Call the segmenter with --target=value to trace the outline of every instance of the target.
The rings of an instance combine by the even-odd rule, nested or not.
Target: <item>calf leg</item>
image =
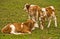
[[[54,19],[55,23],[55,27],[57,27],[57,20],[55,15]]]
[[[38,21],[34,19],[36,18],[34,17],[33,15],[32,20],[35,22],[34,27],[38,27],[36,28],[40,27],[38,25]]]
[[[49,22],[47,27],[49,28],[51,23],[51,18],[48,20]]]
[[[57,19],[54,12],[53,13],[52,15],[55,23],[55,27],[57,27]]]
[[[57,20],[55,14],[53,17],[55,23],[55,27],[57,27]]]
[[[42,18],[39,18],[40,24],[39,25],[41,29],[42,31],[44,27],[43,26]]]

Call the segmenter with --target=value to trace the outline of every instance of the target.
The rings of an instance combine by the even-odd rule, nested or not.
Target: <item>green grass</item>
[[[25,22],[26,21],[28,17],[27,18],[27,14],[23,9],[23,8],[26,2],[27,3],[38,5],[41,7],[46,7],[52,5],[55,7],[56,11],[55,10],[56,14],[58,23],[58,27],[56,29],[54,26],[54,22],[52,22],[50,28],[49,29],[45,26],[44,30],[42,31],[41,29],[37,29],[32,32],[32,34],[28,34],[20,35],[14,35],[4,34],[0,32],[0,39],[60,39],[60,15],[59,17],[60,13],[60,0],[0,0],[0,29],[1,31],[2,27],[4,27],[6,24],[16,22]]]

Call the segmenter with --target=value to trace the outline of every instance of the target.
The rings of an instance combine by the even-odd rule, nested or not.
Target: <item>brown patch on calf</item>
[[[34,27],[34,23],[36,23],[32,20],[28,20],[28,21],[24,23],[25,26],[26,24],[29,29],[30,32],[33,27]]]
[[[6,26],[2,28],[1,32],[4,33],[8,33],[8,35],[11,31],[10,25],[12,24],[7,24]]]
[[[40,11],[40,7],[36,5],[35,6],[31,6],[29,9],[29,14],[33,16],[36,16],[37,11],[39,15]]]
[[[53,15],[53,13],[55,10],[50,7],[47,7],[46,10],[47,16],[50,17],[52,13]]]
[[[25,10],[29,13],[27,14],[31,17],[28,19],[32,19],[34,16],[35,21],[36,20],[38,19],[40,15],[41,9],[38,5],[34,5],[28,4],[25,6],[27,8]]]
[[[12,26],[13,24],[15,28],[15,32],[20,33],[27,33],[31,32],[31,30],[34,26],[34,21],[30,20],[27,21],[22,24],[22,23],[13,23]],[[2,28],[1,32],[2,31],[4,33],[10,33],[11,31],[10,25],[12,25],[10,24],[7,24],[6,27]],[[22,25],[23,27],[20,26]]]
[[[27,5],[26,6],[27,10],[29,10],[30,6],[29,4]]]

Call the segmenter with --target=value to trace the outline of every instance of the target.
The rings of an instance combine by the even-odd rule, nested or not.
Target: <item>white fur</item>
[[[53,16],[55,23],[55,27],[57,27],[57,21],[54,11],[52,15]]]
[[[34,25],[34,27],[38,27],[37,28],[39,27],[37,21]]]
[[[40,22],[41,21],[41,17],[39,17]]]
[[[51,19],[50,19],[47,27],[49,28],[51,23]]]
[[[31,32],[27,32],[30,34],[31,34]]]
[[[53,9],[55,8],[53,6],[49,6]]]
[[[41,25],[41,30],[43,30],[43,25]]]
[[[15,33],[15,27],[12,23],[10,26],[11,30],[10,34],[11,32],[11,34]]]
[[[31,7],[36,5],[30,5]]]
[[[36,29],[34,28],[39,28],[37,21],[34,25],[35,26],[31,29],[34,30]]]
[[[41,10],[45,12],[46,11],[45,8],[41,8],[43,9]]]
[[[19,33],[15,32],[15,27],[12,23],[10,26],[11,30],[11,32],[9,33],[17,35],[22,34],[24,33]]]
[[[12,34],[18,35],[21,34],[25,34],[23,33],[18,33],[16,32]]]
[[[32,32],[28,31],[27,30],[28,34],[32,34],[30,33]]]
[[[21,28],[23,28],[23,22],[21,25]]]
[[[41,17],[39,17],[40,23],[40,27],[42,31],[43,29],[42,21],[40,20],[42,20]]]
[[[23,10],[26,10],[26,8],[25,6]]]
[[[57,27],[57,21],[56,17],[54,18],[55,22],[55,27]]]
[[[32,30],[35,30],[35,27],[33,27]]]
[[[47,9],[43,8],[42,9],[44,16],[46,16],[46,10]]]
[[[49,18],[49,23],[47,27],[49,28],[49,27],[51,23],[51,20],[52,16],[55,22],[55,27],[57,27],[57,20],[54,12],[51,13],[53,13],[51,18]]]

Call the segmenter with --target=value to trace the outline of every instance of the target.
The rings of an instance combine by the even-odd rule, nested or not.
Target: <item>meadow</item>
[[[60,39],[60,0],[0,0],[0,39]],[[25,3],[33,4],[37,5],[41,7],[46,7],[51,6],[51,5],[55,7],[55,11],[57,19],[58,25],[57,29],[56,27],[55,29],[54,21],[52,21],[50,28],[47,28],[47,23],[46,25],[44,29],[44,30],[39,29],[35,29],[32,33],[32,34],[16,35],[9,34],[5,34],[1,33],[1,30],[6,24],[11,23],[18,22],[16,23],[21,22],[25,22],[28,18],[28,14],[23,10]]]

